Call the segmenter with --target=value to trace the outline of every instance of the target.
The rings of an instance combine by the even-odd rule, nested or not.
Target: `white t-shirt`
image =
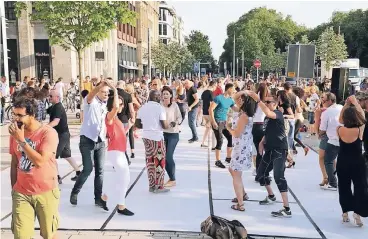
[[[160,104],[156,102],[152,101],[149,101],[145,104],[138,110],[137,115],[137,119],[140,119],[143,126],[142,133],[142,138],[144,138],[155,141],[159,141],[163,140],[163,129],[160,122],[162,120],[166,120],[166,112],[164,107]]]
[[[0,81],[0,87],[1,97],[8,97],[10,95],[10,91],[9,87],[7,83],[4,83]]]
[[[311,95],[309,105],[309,112],[314,112],[316,110],[317,106],[317,102],[319,99],[319,98],[318,94],[315,93]]]
[[[339,146],[339,138],[337,134],[337,127],[342,125],[339,122],[339,118],[341,110],[342,110],[343,106],[338,104],[334,104],[328,108],[322,113],[321,118],[320,130],[325,131],[328,137],[328,143],[333,144],[331,145]]]

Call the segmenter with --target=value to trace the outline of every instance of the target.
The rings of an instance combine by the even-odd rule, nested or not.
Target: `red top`
[[[57,188],[57,167],[55,157],[58,144],[58,135],[54,128],[44,124],[41,128],[31,133],[25,133],[25,140],[31,147],[39,153],[46,151],[53,152],[53,154],[40,166],[35,166],[25,153],[24,153],[22,148],[12,136],[10,136],[10,140],[9,153],[17,158],[18,162],[17,173],[17,180],[13,188],[14,191],[27,195],[37,195]]]
[[[107,116],[105,120],[107,133],[108,141],[108,151],[117,150],[115,151],[125,152],[126,150],[127,139],[126,138],[126,132],[123,124],[116,116],[113,120],[112,124],[110,126],[108,123]]]
[[[219,95],[223,94],[223,90],[222,90],[221,86],[217,86],[216,90],[213,92],[214,97],[218,96]]]

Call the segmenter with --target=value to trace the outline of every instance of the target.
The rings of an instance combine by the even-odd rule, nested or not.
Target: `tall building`
[[[101,75],[113,77],[115,79],[129,79],[148,73],[148,60],[144,58],[144,52],[148,51],[148,29],[150,29],[151,42],[157,42],[158,38],[158,15],[159,2],[143,1],[129,1],[129,9],[137,12],[137,20],[136,24],[126,24],[116,23],[116,29],[109,31],[108,37],[99,42],[94,43],[82,53],[83,62],[81,68],[83,76],[98,77]],[[57,45],[50,45],[49,39],[45,28],[42,22],[31,21],[29,14],[33,11],[31,2],[27,2],[28,8],[23,12],[19,18],[16,18],[14,10],[14,2],[10,1],[5,1],[5,16],[7,20],[7,38],[9,61],[9,72],[15,72],[14,80],[28,76],[40,78],[44,77],[52,79],[63,78],[65,82],[70,82],[71,79],[76,79],[79,73],[78,55],[72,48],[66,51],[61,47]]]
[[[159,37],[159,30],[158,32],[159,24],[159,1],[136,1],[137,8],[137,12],[139,15],[137,26],[138,28],[138,34],[137,49],[139,76],[153,75],[153,66],[152,62],[149,62],[149,50],[152,45],[158,41]],[[151,68],[151,72],[149,72],[149,67]]]
[[[185,44],[184,37],[185,39],[184,27],[184,23],[181,17],[176,14],[176,11],[174,7],[170,5],[165,1],[160,1],[159,6],[159,38],[162,43],[167,44],[170,42],[177,42],[181,44]]]

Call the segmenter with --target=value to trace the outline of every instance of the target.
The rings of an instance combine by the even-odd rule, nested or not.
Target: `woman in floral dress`
[[[243,95],[240,92],[240,96],[237,94],[235,98],[236,103],[240,109],[239,113],[234,112],[233,117],[231,128],[230,129],[230,125],[226,125],[228,130],[232,136],[233,142],[233,148],[229,171],[232,176],[233,180],[233,185],[236,196],[232,201],[233,203],[237,203],[236,205],[232,205],[231,208],[235,210],[241,211],[245,210],[243,201],[249,199],[245,191],[242,179],[242,171],[244,171],[251,168],[252,162],[252,152],[253,138],[252,133],[253,121],[253,117],[256,110],[257,104],[251,97]]]

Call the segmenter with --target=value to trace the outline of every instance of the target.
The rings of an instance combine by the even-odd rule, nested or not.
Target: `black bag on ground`
[[[218,239],[250,239],[247,235],[247,231],[241,223],[237,220],[230,221],[226,219],[216,216],[213,215],[208,217],[205,221],[201,223],[201,232],[202,232],[213,238]]]

